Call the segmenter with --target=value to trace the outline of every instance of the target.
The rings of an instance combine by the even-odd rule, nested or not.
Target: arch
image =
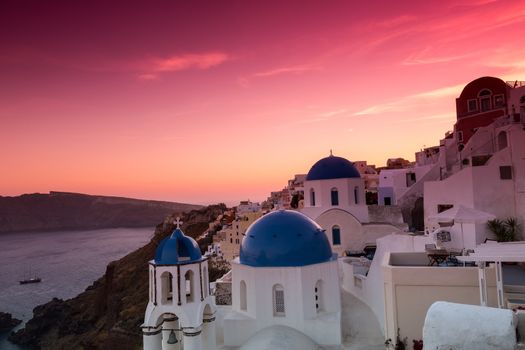
[[[285,303],[284,290],[283,286],[279,284],[275,284],[272,288],[273,302],[273,315],[277,317],[285,317]]]
[[[501,150],[507,147],[508,146],[507,135],[506,131],[501,131],[500,133],[499,131],[497,138],[498,146],[498,150]]]
[[[323,283],[322,279],[319,279],[316,283],[314,287],[314,300],[317,314],[318,313],[324,310],[323,299]]]
[[[478,97],[484,96],[488,96],[492,95],[492,91],[489,89],[483,88],[485,89],[481,89],[478,94]]]
[[[216,310],[216,306],[215,308],[211,303],[203,302],[205,303],[199,303],[197,309],[198,317],[197,321],[198,325],[203,323],[204,315],[211,315],[215,314]]]
[[[241,280],[240,285],[240,309],[244,311],[247,311],[247,289],[246,284],[244,280]]]
[[[521,97],[520,100],[520,104],[523,104],[521,105],[525,104],[525,95]]]
[[[480,108],[481,112],[487,111],[491,109],[492,107],[492,101],[491,95],[492,97],[492,91],[488,89],[482,89],[478,94]]]
[[[161,304],[168,304],[172,303],[173,299],[173,275],[169,272],[166,271],[161,274]]]
[[[189,303],[194,301],[195,297],[194,278],[194,274],[192,270],[188,270],[185,274],[185,290],[186,302]]]
[[[338,206],[339,204],[339,200],[338,189],[334,187],[334,188],[331,189],[331,205],[334,206]]]
[[[332,228],[332,245],[341,245],[341,239],[340,228],[338,225],[334,225]]]
[[[359,204],[359,199],[358,195],[359,193],[359,188],[360,187],[356,186],[354,188],[354,202],[355,204]]]
[[[311,188],[310,191],[310,206],[315,206],[316,204],[315,192],[313,188]]]

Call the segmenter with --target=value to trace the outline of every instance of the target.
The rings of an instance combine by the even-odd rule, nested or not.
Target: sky
[[[366,160],[369,164],[384,165],[387,158],[398,157],[414,160],[414,153],[425,146],[437,145],[446,131],[452,130],[455,119],[455,99],[468,82],[482,76],[493,76],[508,80],[525,80],[525,1],[458,0],[426,1],[211,1],[80,1],[1,0],[0,5],[0,195],[8,196],[54,190],[207,204],[219,202],[234,203],[244,199],[263,200],[273,191],[281,189],[294,174],[306,173],[315,162],[332,152],[353,161]]]

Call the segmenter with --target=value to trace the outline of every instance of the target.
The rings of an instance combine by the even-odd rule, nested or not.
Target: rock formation
[[[9,330],[15,327],[23,321],[13,318],[12,319],[12,315],[8,313],[0,312],[0,332],[4,332]]]
[[[95,196],[74,193],[51,192],[47,194],[28,194],[16,197],[0,197],[0,232],[77,230],[122,227],[151,227],[162,221],[166,216],[174,212],[184,212],[201,208],[203,206],[179,203],[133,199],[117,197]]]

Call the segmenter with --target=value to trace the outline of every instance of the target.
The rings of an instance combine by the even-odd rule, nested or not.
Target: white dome
[[[276,325],[261,330],[251,337],[244,345],[239,348],[239,350],[315,350],[319,349],[316,343],[310,338],[304,334],[290,327]]]

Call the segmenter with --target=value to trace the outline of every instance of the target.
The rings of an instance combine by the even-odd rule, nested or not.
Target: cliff
[[[75,193],[57,192],[51,192],[47,194],[28,194],[15,197],[0,197],[0,233],[10,232],[31,231],[87,230],[92,229],[123,227],[142,227],[153,226],[160,222],[168,215],[174,212],[183,212],[201,208],[203,206],[179,203],[103,196],[95,196]]]
[[[0,312],[0,333],[3,332],[7,331],[15,327],[23,321],[20,320],[12,317],[12,315],[8,313]]]
[[[105,274],[77,297],[67,300],[54,299],[48,303],[35,308],[33,318],[27,322],[26,327],[11,335],[10,340],[26,347],[40,349],[142,349],[141,327],[148,298],[148,261],[152,259],[158,243],[174,230],[171,217],[156,227],[155,235],[147,245],[108,265]],[[198,210],[194,210],[182,216],[183,230],[188,236],[197,237],[208,228],[208,224],[226,209],[224,205],[215,205]],[[210,273],[214,272],[212,263]]]

